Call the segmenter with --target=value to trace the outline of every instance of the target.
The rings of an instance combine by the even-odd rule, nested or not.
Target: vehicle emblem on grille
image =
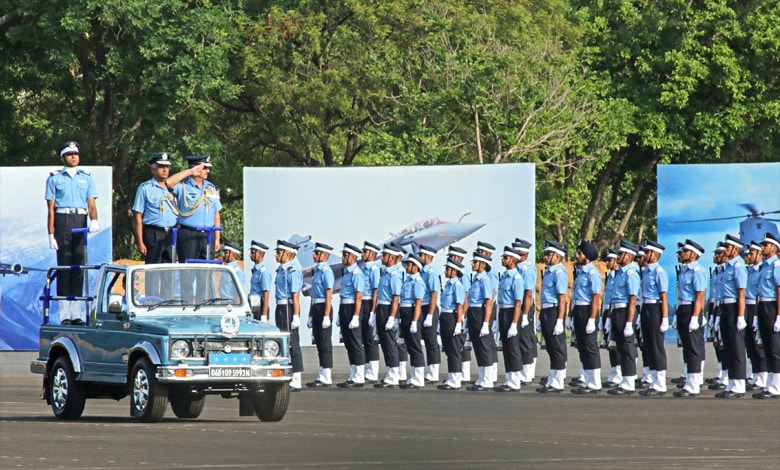
[[[237,335],[239,331],[240,321],[239,317],[236,314],[230,313],[224,315],[221,319],[221,326],[222,334],[227,337],[231,338]]]

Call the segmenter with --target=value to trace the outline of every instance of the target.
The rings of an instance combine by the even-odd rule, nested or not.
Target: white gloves
[[[609,332],[611,332],[611,319],[608,317],[605,322],[605,324],[604,329]]]
[[[313,319],[310,315],[307,319],[307,326],[310,330],[312,328],[313,324]]]
[[[594,318],[589,318],[586,325],[586,329],[585,330],[586,334],[591,334],[596,331],[596,327],[595,320]]]
[[[511,338],[517,335],[518,333],[517,325],[516,323],[512,323],[508,331],[507,336],[509,338]]]
[[[780,332],[780,316],[777,316],[775,322],[773,326],[773,331],[776,333]]]
[[[418,322],[414,321],[412,321],[410,325],[410,333],[412,334],[416,334],[418,330]]]
[[[633,335],[634,333],[633,325],[629,322],[627,322],[624,328],[623,333],[624,337],[628,338],[629,337]]]
[[[574,326],[573,321],[573,317],[569,316],[566,323],[566,330],[573,330]]]
[[[677,323],[677,319],[676,314],[675,316],[672,323],[671,327],[676,330],[677,330],[678,326]]]
[[[394,329],[395,327],[395,319],[392,317],[388,317],[388,318],[385,325],[385,329],[386,331],[390,331]]]
[[[428,313],[425,317],[423,324],[424,327],[431,327],[433,323],[433,315],[429,314]]]
[[[669,328],[668,316],[664,318],[662,318],[662,319],[660,327],[660,331],[661,333],[665,333]]]
[[[335,319],[335,325],[338,327],[340,327],[340,315],[336,314]]]
[[[453,336],[456,336],[462,334],[462,324],[460,323],[456,323],[455,326]]]
[[[712,315],[709,319],[708,324],[710,329],[713,330],[715,329],[715,317],[713,316]]]
[[[497,334],[499,330],[499,328],[498,321],[494,321],[491,327],[491,331],[493,334]]]
[[[641,315],[638,313],[637,312],[636,319],[636,325],[637,329],[640,329],[641,327]]]
[[[552,334],[556,336],[562,334],[564,331],[563,319],[557,319]]]
[[[298,315],[294,315],[293,314],[292,319],[290,326],[291,329],[298,329],[300,326],[300,316]]]
[[[527,327],[529,324],[530,323],[527,315],[522,315],[521,313],[521,323],[520,327],[523,328]]]
[[[261,320],[263,322],[268,322],[268,315],[261,315],[260,321]]]
[[[322,328],[325,329],[331,327],[331,320],[329,316],[324,316],[323,319],[322,324]]]
[[[95,233],[99,231],[100,229],[99,224],[97,219],[91,219],[89,225],[88,232],[91,233]]]
[[[360,326],[359,317],[357,316],[353,316],[349,324],[349,329],[355,329],[359,327]]]
[[[478,336],[482,337],[487,335],[490,334],[490,326],[488,322],[483,322],[483,324],[480,330],[480,335]]]
[[[698,317],[692,316],[690,321],[689,324],[689,332],[691,332],[696,331],[699,327],[700,326]]]
[[[399,329],[400,323],[400,319],[397,315],[395,318],[394,316],[394,324],[393,328],[395,329]]]
[[[719,332],[720,330],[720,322],[721,320],[719,315],[715,320],[714,323],[714,330]]]
[[[755,333],[758,333],[758,317],[756,316],[754,316],[752,323],[752,328]]]
[[[370,327],[374,327],[376,324],[376,317],[375,312],[370,312],[370,314],[368,322],[368,326]]]
[[[744,316],[738,316],[736,326],[738,331],[743,331],[746,327],[747,325]]]
[[[537,319],[536,322],[535,328],[537,333],[540,333],[541,331],[541,323],[539,319]]]
[[[58,250],[58,244],[54,236],[54,234],[49,234],[49,248],[55,250],[55,251]]]

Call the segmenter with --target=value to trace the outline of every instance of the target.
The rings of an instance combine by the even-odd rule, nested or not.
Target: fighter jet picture
[[[10,274],[15,275],[27,274],[31,271],[36,271],[43,272],[47,271],[46,269],[34,268],[24,268],[21,264],[17,263],[10,264],[6,263],[0,263],[0,275],[3,276]]]
[[[686,223],[693,223],[715,221],[737,219],[745,219],[740,222],[739,236],[743,243],[747,243],[752,240],[760,242],[764,238],[764,234],[768,232],[780,237],[780,231],[776,222],[780,222],[780,218],[769,218],[764,216],[768,214],[773,214],[780,213],[780,210],[761,212],[754,204],[748,203],[744,203],[739,205],[749,211],[748,214],[714,218],[676,221],[671,223],[675,224]]]

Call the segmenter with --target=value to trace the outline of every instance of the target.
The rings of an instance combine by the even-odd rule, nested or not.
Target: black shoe
[[[71,320],[69,319],[65,319],[61,321],[61,325],[71,325]]]
[[[772,394],[766,391],[761,391],[763,392],[755,393],[751,396],[756,399],[776,399],[780,398],[780,395],[778,395]]]
[[[714,384],[719,382],[721,380],[717,377],[713,377],[709,378],[706,378],[704,382],[708,384]]]
[[[715,395],[716,398],[723,398],[727,399],[740,398],[744,396],[746,394],[742,393],[737,393],[730,391],[722,391],[724,392],[720,392]]]
[[[536,387],[536,392],[541,393],[561,393],[561,390],[559,389],[554,388],[550,387],[538,387],[537,389]]]
[[[684,389],[674,392],[673,395],[675,397],[695,397],[699,395],[700,394],[690,392],[690,391]]]
[[[600,390],[588,388],[589,387],[579,387],[571,390],[571,393],[576,394],[582,395],[591,394],[599,394]]]
[[[672,378],[670,381],[675,384],[682,383],[684,384],[687,380],[686,377],[678,377],[676,378]]]
[[[424,388],[420,386],[410,383],[404,383],[399,386],[400,389],[409,390],[419,390]]]
[[[299,387],[290,387],[290,392],[292,393],[297,392],[301,392],[301,388]]]
[[[370,379],[366,379],[365,382],[367,384],[376,384],[377,382],[377,380]]]
[[[336,384],[338,388],[362,388],[364,387],[364,383],[357,383],[351,380],[347,380],[347,381],[340,383]]]
[[[547,381],[547,377],[542,377],[539,381],[539,385],[544,386],[546,385]]]
[[[477,392],[493,390],[490,388],[484,387],[480,385],[471,385],[466,388],[467,391]]]
[[[385,388],[398,388],[398,385],[392,384],[386,383],[388,382],[380,381],[382,382],[375,383],[372,387],[380,389]]]
[[[425,383],[428,384],[434,384],[439,383],[439,381],[434,379],[425,379]]]
[[[647,388],[649,384],[648,384],[640,379],[636,379],[635,382],[635,388],[638,389],[643,389]]]
[[[680,382],[682,383],[677,383],[676,386],[678,389],[682,389],[686,384],[685,382]]]
[[[505,384],[502,384],[502,385],[494,387],[493,390],[497,392],[519,392],[520,390],[519,388],[517,389],[511,387]]]
[[[608,388],[613,388],[618,386],[620,384],[612,381],[609,381],[605,383],[604,382],[603,387]]]
[[[627,390],[620,387],[616,387],[607,391],[608,394],[617,396],[624,395],[631,395],[635,392],[631,390]]]
[[[710,390],[724,390],[726,387],[726,385],[721,383],[713,383],[708,386],[709,391]]]
[[[665,392],[659,391],[652,388],[648,388],[648,389],[640,391],[638,395],[645,396],[663,396],[667,393]]]
[[[437,387],[438,390],[460,390],[460,388],[457,388],[445,383],[446,384],[439,384]]]
[[[312,388],[324,388],[331,387],[331,384],[327,384],[318,380],[317,380],[310,382],[306,383],[306,386]]]
[[[571,387],[580,387],[585,383],[578,378],[574,378],[576,379],[573,379],[567,384]]]
[[[71,324],[77,326],[84,326],[85,324],[85,323],[82,319],[78,318],[77,319],[71,320]]]
[[[761,389],[761,387],[753,383],[751,383],[746,385],[746,390],[752,391]]]

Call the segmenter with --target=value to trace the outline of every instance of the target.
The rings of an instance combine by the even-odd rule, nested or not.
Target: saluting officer
[[[460,390],[462,379],[463,321],[465,310],[466,289],[461,280],[465,266],[449,257],[445,266],[445,274],[446,282],[444,283],[441,301],[440,334],[443,348],[447,357],[448,373],[447,378],[444,383],[437,386],[438,390]]]
[[[98,217],[95,201],[97,197],[96,187],[90,173],[78,168],[80,157],[78,142],[70,141],[65,143],[59,154],[64,165],[63,169],[51,172],[46,183],[45,198],[47,202],[48,216],[47,225],[49,237],[49,247],[57,252],[57,266],[84,265],[85,253],[84,237],[82,233],[72,233],[71,229],[88,227],[89,234],[99,231]],[[60,270],[57,275],[57,296],[71,296],[78,297],[83,295],[83,270]],[[62,325],[84,325],[80,301],[58,300],[59,317]],[[89,215],[89,224],[86,223]]]
[[[666,380],[667,360],[664,342],[665,332],[669,329],[668,310],[668,292],[669,278],[665,270],[660,266],[659,261],[665,247],[654,241],[646,240],[643,247],[646,254],[646,265],[643,269],[642,282],[642,293],[643,299],[641,313],[642,321],[641,325],[642,335],[646,353],[646,360],[643,364],[649,368],[650,383],[648,388],[638,393],[643,396],[663,396],[667,391]]]
[[[637,353],[634,335],[633,322],[636,311],[636,297],[639,292],[640,279],[637,265],[633,261],[638,249],[637,245],[629,241],[620,239],[617,262],[620,267],[616,273],[614,289],[612,294],[611,311],[611,334],[616,343],[616,348],[619,355],[623,378],[620,384],[606,393],[613,395],[625,395],[634,394],[636,383],[636,365]]]
[[[564,323],[566,295],[568,288],[568,273],[562,262],[567,252],[559,242],[546,240],[543,257],[546,267],[542,278],[540,324],[542,334],[546,343],[546,347],[550,360],[550,373],[543,386],[535,390],[540,393],[560,393],[563,389],[566,372],[567,351],[564,330]]]
[[[422,304],[426,289],[426,285],[420,274],[423,264],[419,257],[414,254],[409,254],[404,262],[407,275],[401,287],[400,304],[400,331],[403,336],[411,364],[411,371],[409,379],[406,383],[399,385],[403,389],[422,389],[425,384],[425,357],[423,353],[421,342]]]
[[[241,253],[240,247],[234,243],[226,241],[224,244],[222,252],[222,259],[223,263],[234,271],[238,279],[238,283],[243,286],[245,282],[245,275],[237,261],[238,258]],[[237,300],[235,284],[231,281],[226,280],[226,282],[220,282],[219,295],[222,298],[232,299]]]
[[[432,263],[437,251],[432,247],[425,245],[419,245],[418,256],[424,265],[420,274],[425,284],[425,294],[422,300],[422,310],[424,318],[422,330],[422,339],[425,345],[427,364],[425,372],[425,381],[438,382],[439,378],[439,368],[441,360],[441,351],[437,336],[437,332],[439,328],[439,315],[438,299],[441,288],[441,278],[438,270]]]
[[[683,346],[683,354],[686,365],[686,379],[684,387],[674,393],[674,397],[689,397],[698,396],[700,392],[700,387],[703,382],[702,367],[704,355],[703,317],[705,292],[707,284],[706,274],[699,264],[698,259],[705,251],[703,247],[690,239],[686,239],[681,248],[681,254],[679,258],[683,264],[679,277],[678,305],[676,315],[679,336]]]
[[[498,379],[498,353],[496,344],[499,339],[498,318],[498,306],[496,302],[499,284],[499,276],[497,271],[493,269],[489,263],[486,268],[486,271],[491,283],[493,293],[492,295],[493,305],[491,313],[491,332],[494,334],[493,341],[494,346],[491,352],[493,364],[485,371],[490,375],[490,379],[494,384]],[[482,241],[478,241],[477,245],[476,252],[492,259],[493,254],[496,249],[492,244]]]
[[[177,206],[175,198],[166,185],[171,165],[171,155],[167,152],[161,152],[154,155],[149,161],[152,178],[140,184],[137,190],[132,210],[134,214],[136,243],[139,251],[143,256],[146,264],[173,262],[173,242],[171,229],[177,225]],[[160,296],[162,288],[169,289],[172,283],[168,281],[162,282],[158,274],[153,271],[146,271],[145,276],[145,296]],[[171,298],[170,294],[163,294],[162,298]]]
[[[465,293],[463,319],[463,323],[462,327],[464,335],[464,342],[461,354],[461,362],[462,366],[461,375],[461,380],[468,385],[471,381],[471,370],[470,366],[471,360],[471,343],[468,334],[467,315],[469,290],[471,285],[472,274],[468,266],[463,262],[467,253],[465,249],[455,246],[449,246],[448,251],[448,258],[464,265],[464,267],[459,278],[465,289]]]
[[[331,371],[333,366],[332,345],[332,322],[331,318],[332,308],[332,295],[335,278],[334,274],[327,262],[333,249],[330,245],[316,241],[313,259],[316,263],[313,269],[311,298],[312,302],[307,323],[312,330],[312,335],[318,352],[319,362],[319,370],[318,375],[314,381],[306,383],[307,387],[317,388],[322,387],[330,387],[332,383]]]
[[[399,365],[399,353],[397,343],[398,313],[403,274],[403,267],[400,263],[403,252],[402,248],[393,243],[384,244],[381,260],[385,267],[381,273],[376,310],[376,320],[377,330],[387,370],[384,380],[373,385],[377,388],[398,388],[400,376]]]
[[[379,368],[379,347],[374,338],[374,330],[376,326],[376,310],[381,270],[381,261],[376,259],[381,247],[365,240],[362,249],[362,258],[359,264],[363,277],[361,312],[361,322],[362,342],[365,354],[365,380],[370,383],[377,383]]]
[[[268,249],[266,245],[258,241],[252,240],[250,246],[250,259],[253,261],[254,265],[251,271],[250,290],[250,295],[255,294],[259,296],[261,300],[261,304],[258,315],[256,314],[255,319],[267,322],[268,318],[270,290],[272,283],[272,277],[264,262],[264,256]]]
[[[745,331],[745,339],[747,355],[751,362],[752,376],[751,383],[745,388],[751,390],[763,390],[767,383],[767,364],[765,352],[759,336],[757,309],[757,294],[760,275],[760,269],[762,262],[762,247],[758,242],[750,240],[745,258],[748,274],[748,281],[746,291],[746,308],[745,319],[748,327]]]
[[[303,277],[301,271],[297,269],[294,262],[298,248],[295,244],[282,240],[278,240],[275,253],[275,257],[280,266],[276,269],[275,288],[275,297],[276,301],[275,320],[277,327],[284,332],[289,332],[290,352],[293,374],[290,384],[290,391],[297,392],[301,390],[301,374],[304,370],[301,350],[299,329],[300,325],[300,293],[303,283]]]
[[[503,384],[495,387],[494,390],[500,392],[512,392],[519,391],[521,387],[523,366],[519,342],[519,329],[529,326],[529,320],[527,316],[522,315],[522,305],[525,295],[525,288],[524,279],[517,269],[517,264],[522,258],[522,254],[505,245],[502,255],[502,266],[507,269],[502,275],[499,283],[498,298],[499,308],[497,321],[499,329],[505,368],[505,380]]]
[[[469,291],[468,300],[467,325],[477,362],[479,375],[475,384],[466,388],[470,391],[482,391],[491,390],[495,384],[489,369],[493,366],[493,350],[496,345],[490,330],[490,324],[493,302],[493,286],[487,272],[487,268],[491,262],[490,258],[478,252],[474,252],[472,260],[472,268],[475,273]]]
[[[365,353],[362,338],[361,323],[362,299],[362,293],[364,286],[363,272],[356,262],[361,253],[360,248],[345,242],[342,253],[343,272],[340,293],[340,304],[338,314],[339,323],[350,366],[350,375],[346,381],[336,384],[341,388],[363,388],[365,381]]]
[[[603,336],[602,345],[608,348],[608,355],[611,369],[607,381],[604,385],[609,388],[613,388],[619,385],[622,381],[622,369],[620,365],[619,355],[613,345],[615,340],[611,338],[611,321],[610,317],[612,297],[614,289],[616,272],[619,267],[617,263],[617,252],[609,248],[603,255],[602,259],[606,265],[607,272],[604,283],[604,290],[602,302],[602,332]]]
[[[771,233],[765,233],[764,239],[761,243],[764,261],[761,267],[757,296],[758,304],[757,311],[759,332],[761,336],[767,360],[768,378],[766,388],[761,392],[753,394],[753,399],[780,398],[780,303],[778,299],[780,295],[780,261],[777,256],[780,251],[780,238]]]
[[[578,245],[575,257],[578,273],[575,279],[572,293],[574,333],[577,339],[577,346],[583,370],[584,380],[580,387],[571,389],[573,394],[598,394],[601,389],[601,368],[600,353],[598,344],[597,321],[599,316],[602,284],[602,280],[600,274],[592,262],[598,258],[598,250],[590,241],[582,240]]]

